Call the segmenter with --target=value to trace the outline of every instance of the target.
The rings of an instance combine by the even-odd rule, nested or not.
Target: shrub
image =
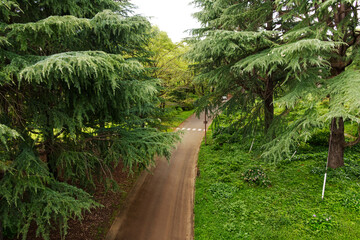
[[[310,226],[311,230],[316,231],[327,230],[331,229],[336,225],[331,216],[330,216],[326,214],[318,215],[314,214],[307,223]]]
[[[271,183],[266,174],[261,168],[251,168],[246,171],[246,172],[242,174],[244,178],[244,181],[248,182],[248,183],[263,187],[271,187]]]
[[[325,129],[322,129],[316,130],[309,140],[307,142],[312,146],[322,146],[327,147],[329,143],[329,139],[330,133],[329,129],[323,128]]]

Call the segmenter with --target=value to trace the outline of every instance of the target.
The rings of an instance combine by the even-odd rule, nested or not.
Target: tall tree
[[[153,77],[156,78],[161,79],[161,83],[162,89],[161,93],[162,103],[161,105],[164,109],[166,101],[178,102],[181,106],[186,99],[189,93],[193,93],[196,92],[192,83],[193,77],[193,71],[191,71],[189,67],[190,63],[183,57],[188,50],[188,46],[183,43],[183,42],[175,44],[168,36],[166,32],[160,31],[157,27],[153,27],[153,36],[150,42],[149,48],[152,52],[151,62],[149,65],[153,70]]]
[[[283,142],[287,141],[288,147],[292,138],[295,142],[298,137],[307,137],[307,129],[326,124],[330,125],[329,151],[328,160],[329,167],[336,168],[345,165],[343,156],[345,147],[354,145],[360,142],[360,135],[354,142],[346,142],[344,134],[344,121],[350,121],[360,124],[359,112],[360,106],[358,100],[360,96],[357,88],[360,77],[358,69],[359,55],[360,33],[357,29],[359,22],[358,14],[359,8],[359,1],[343,1],[327,0],[325,1],[278,1],[278,7],[284,13],[278,18],[282,21],[292,20],[294,27],[284,37],[285,42],[295,43],[301,46],[304,41],[313,41],[313,49],[318,48],[326,49],[331,43],[333,48],[327,49],[321,56],[313,51],[306,54],[295,52],[288,52],[290,58],[320,58],[327,62],[323,65],[298,65],[298,69],[303,73],[293,81],[287,93],[279,102],[289,107],[294,106],[298,103],[307,104],[309,108],[307,115],[290,126],[289,130],[282,138]],[[330,103],[327,113],[316,111],[315,104],[328,99]],[[271,149],[278,151],[277,146]],[[311,78],[306,77],[308,74]]]
[[[193,2],[202,9],[196,15],[203,24],[203,28],[194,31],[197,41],[190,56],[199,63],[200,74],[198,80],[208,82],[212,89],[203,102],[203,107],[214,102],[214,109],[220,104],[220,96],[230,92],[234,97],[220,109],[228,109],[232,114],[238,109],[252,113],[256,112],[260,99],[264,106],[265,129],[269,129],[274,116],[274,92],[280,96],[277,102],[286,109],[283,115],[299,103],[307,106],[308,110],[304,116],[291,124],[285,133],[274,128],[281,135],[269,144],[270,150],[264,156],[275,154],[277,158],[284,152],[289,153],[291,148],[299,138],[308,138],[311,134],[311,129],[328,124],[332,125],[329,146],[329,166],[335,168],[344,164],[343,159],[344,148],[358,143],[360,138],[350,143],[345,143],[344,130],[344,121],[354,121],[359,123],[358,112],[358,95],[352,91],[356,85],[357,74],[359,35],[357,28],[359,23],[358,14],[358,1],[343,1],[327,0],[315,1],[278,0],[242,1],[220,0],[214,1],[198,0]],[[317,110],[315,105],[326,98],[330,99],[329,111],[325,114]]]
[[[169,156],[172,145],[178,138],[176,134],[161,133],[154,129],[146,127],[158,103],[157,94],[158,83],[152,79],[141,62],[147,60],[148,52],[145,48],[148,44],[151,26],[145,18],[138,16],[128,16],[129,4],[125,1],[102,0],[92,1],[61,1],[47,0],[43,1],[5,0],[0,3],[0,135],[1,142],[0,177],[0,221],[5,234],[21,234],[25,240],[30,223],[34,222],[37,226],[37,234],[49,240],[49,230],[54,222],[59,225],[63,235],[66,235],[68,218],[81,218],[82,211],[98,206],[86,192],[65,182],[70,182],[85,185],[94,185],[93,177],[99,175],[107,182],[111,179],[111,169],[121,161],[131,170],[134,166],[146,167],[152,164],[155,155]]]
[[[278,74],[278,69],[274,68],[254,68],[246,73],[239,67],[239,63],[246,58],[260,52],[267,52],[278,44],[280,40],[280,36],[275,30],[277,23],[273,20],[276,14],[274,1],[237,1],[221,0],[213,1],[199,0],[193,2],[202,10],[195,15],[203,25],[203,28],[192,31],[200,40],[193,44],[193,47],[189,55],[194,61],[199,63],[197,67],[200,74],[196,79],[201,82],[207,82],[211,90],[204,98],[202,104],[203,107],[211,105],[210,108],[222,110],[227,109],[232,113],[239,111],[250,113],[243,118],[253,119],[259,117],[264,120],[264,130],[268,131],[274,118],[274,112],[273,99],[276,87],[283,81],[282,76]],[[233,96],[226,105],[222,105],[221,100],[221,96],[230,94]]]

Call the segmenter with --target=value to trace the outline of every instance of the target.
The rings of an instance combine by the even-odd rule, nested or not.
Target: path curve
[[[173,152],[169,163],[164,159],[158,159],[156,167],[151,173],[143,172],[132,192],[130,193],[123,211],[117,216],[106,237],[106,240],[182,240],[194,238],[193,227],[193,215],[196,168],[199,148],[204,135],[204,115],[198,119],[193,115],[179,126],[178,130],[184,130],[182,140]]]

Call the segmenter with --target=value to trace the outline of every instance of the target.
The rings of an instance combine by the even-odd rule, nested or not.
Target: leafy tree
[[[282,76],[278,74],[278,69],[274,68],[265,69],[261,67],[252,69],[245,72],[238,66],[242,61],[249,56],[256,54],[260,52],[264,53],[268,52],[280,42],[280,35],[274,31],[276,24],[273,20],[274,9],[274,5],[273,1],[238,1],[220,0],[214,1],[198,0],[193,2],[203,10],[195,14],[199,21],[203,24],[203,28],[194,30],[193,33],[200,39],[194,44],[189,57],[198,63],[197,68],[201,74],[197,77],[197,82],[206,82],[211,89],[201,102],[201,109],[206,108],[223,110],[226,109],[233,113],[240,111],[250,113],[241,120],[247,119],[251,122],[264,116],[264,127],[267,132],[274,118],[274,107],[272,103],[276,87],[283,81]],[[232,97],[227,104],[222,105],[221,96],[231,94]]]
[[[292,124],[286,132],[279,138],[277,143],[272,143],[272,149],[270,153],[279,152],[279,147],[289,150],[291,143],[295,144],[299,138],[308,138],[312,128],[330,124],[330,130],[328,164],[333,169],[344,165],[343,155],[345,147],[354,145],[360,142],[360,135],[354,142],[346,142],[344,134],[344,121],[359,123],[359,93],[357,89],[359,74],[358,67],[359,57],[358,53],[359,47],[360,33],[357,29],[359,22],[358,14],[359,6],[359,1],[339,1],[329,0],[327,1],[278,1],[277,8],[282,10],[281,21],[292,20],[294,27],[284,35],[284,40],[289,44],[297,44],[301,49],[305,42],[312,42],[309,52],[288,52],[286,58],[300,59],[305,58],[321,59],[325,63],[318,65],[310,64],[306,65],[298,64],[298,73],[289,86],[287,93],[278,102],[285,106],[293,107],[299,104],[305,105],[308,109],[305,115]],[[316,108],[317,103],[330,100],[328,110],[324,112],[320,111]],[[322,48],[326,51],[320,55],[314,50]],[[287,147],[283,148],[285,141]]]
[[[190,63],[184,58],[184,54],[188,51],[188,46],[183,43],[174,44],[168,36],[166,32],[160,31],[157,27],[153,27],[152,31],[153,35],[148,48],[152,51],[153,54],[151,58],[151,62],[149,66],[153,69],[153,77],[161,80],[162,89],[161,93],[162,103],[161,105],[164,109],[166,101],[178,102],[180,105],[184,105],[188,94],[196,92],[192,83],[193,77],[193,73],[189,67]]]
[[[99,176],[109,184],[111,179],[111,170],[121,161],[130,169],[137,167],[146,167],[152,164],[155,155],[169,156],[172,145],[179,139],[176,134],[162,133],[148,126],[156,109],[158,82],[151,79],[143,64],[149,53],[145,48],[149,40],[151,26],[144,17],[128,15],[130,5],[125,1],[102,0],[90,1],[53,1],[3,0],[0,4],[0,138],[1,142],[0,177],[0,228],[8,235],[22,235],[25,240],[30,225],[33,221],[37,226],[37,234],[48,240],[52,224],[57,224],[65,236],[68,227],[66,222],[70,218],[81,218],[82,212],[98,205],[88,193],[67,183],[71,182],[85,186],[94,186],[94,177]]]
[[[270,150],[263,156],[274,156],[278,159],[284,152],[288,154],[299,139],[308,139],[313,129],[331,122],[331,133],[329,147],[329,166],[334,168],[343,165],[343,155],[344,147],[353,145],[360,141],[360,137],[350,143],[345,143],[344,132],[344,120],[358,122],[358,96],[353,90],[356,85],[357,74],[359,33],[356,29],[358,25],[358,1],[297,1],[293,0],[285,1],[266,0],[262,1],[240,1],[220,0],[214,1],[198,0],[193,2],[203,9],[195,15],[203,24],[203,28],[193,30],[198,39],[194,46],[190,56],[198,62],[201,73],[197,79],[208,82],[211,90],[203,102],[203,107],[212,104],[215,109],[220,105],[220,96],[229,93],[233,95],[232,99],[219,110],[227,109],[229,113],[234,113],[239,109],[252,115],[259,110],[259,103],[264,104],[265,128],[274,137],[273,131],[277,131],[279,136],[267,145]],[[279,117],[281,118],[297,105],[301,104],[309,108],[304,115],[291,124],[286,131],[274,124],[274,114],[273,109],[275,101],[286,109]],[[329,111],[325,114],[317,109],[316,105],[326,98],[330,99]],[[250,124],[253,122],[249,120],[241,123]],[[274,101],[273,96],[278,96],[278,100]],[[273,122],[272,132],[270,128]]]

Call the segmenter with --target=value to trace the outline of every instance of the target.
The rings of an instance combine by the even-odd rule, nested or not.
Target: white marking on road
[[[199,132],[204,131],[204,129],[200,129],[199,127],[199,129],[195,128],[191,129],[193,128],[176,128],[177,130],[181,130],[194,131],[198,131]]]

